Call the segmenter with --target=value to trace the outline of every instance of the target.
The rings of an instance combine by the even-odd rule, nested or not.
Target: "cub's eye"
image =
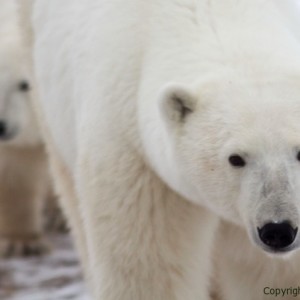
[[[30,86],[28,82],[24,80],[20,82],[19,81],[18,87],[19,91],[26,92],[30,89]]]
[[[300,150],[297,154],[297,160],[300,161]]]
[[[241,168],[245,166],[246,164],[245,160],[240,156],[235,154],[229,157],[229,163],[233,166],[239,168]]]

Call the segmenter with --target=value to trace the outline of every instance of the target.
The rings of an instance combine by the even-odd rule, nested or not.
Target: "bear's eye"
[[[25,80],[24,80],[20,82],[19,82],[18,86],[18,90],[23,92],[27,92],[30,88],[30,87],[29,83]]]
[[[246,164],[245,160],[239,155],[234,154],[229,157],[229,162],[232,166],[240,168],[245,166]]]
[[[300,150],[297,154],[297,160],[300,161]]]

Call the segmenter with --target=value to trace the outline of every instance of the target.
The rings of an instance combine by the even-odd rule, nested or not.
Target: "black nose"
[[[0,119],[0,138],[6,136],[7,132],[7,126],[5,121],[1,121]]]
[[[274,250],[280,250],[290,245],[294,242],[295,239],[297,234],[298,228],[293,228],[290,224],[289,222],[285,221],[286,222],[278,223],[269,223],[265,225],[260,229],[258,228],[259,237],[263,243]]]

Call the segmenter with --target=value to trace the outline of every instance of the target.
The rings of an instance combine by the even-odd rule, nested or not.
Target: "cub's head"
[[[31,84],[28,74],[25,69],[24,63],[22,59],[16,55],[11,54],[11,57],[4,55],[0,50],[0,147],[8,145],[21,146],[20,147],[34,145],[39,143],[39,136],[35,120],[33,114],[30,101],[31,93]]]
[[[272,80],[243,81],[223,80],[199,84],[193,86],[173,84],[166,85],[160,94],[159,113],[163,126],[165,144],[167,149],[171,172],[163,177],[171,187],[191,201],[204,205],[223,217],[245,228],[253,242],[265,251],[274,254],[290,252],[300,246],[300,234],[298,229],[300,225],[300,85],[293,79],[276,79]]]

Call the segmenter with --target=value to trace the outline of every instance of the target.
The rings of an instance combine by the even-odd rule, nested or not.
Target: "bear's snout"
[[[16,126],[10,126],[10,124],[6,121],[2,119],[0,119],[0,141],[8,141],[12,139],[16,136],[18,130],[17,130]]]
[[[1,120],[0,121],[0,139],[5,138],[7,134],[7,125],[5,121]]]
[[[293,244],[296,238],[298,229],[291,226],[290,222],[286,221],[280,223],[269,223],[265,224],[262,228],[257,228],[259,237],[263,244],[268,247],[271,251],[278,252],[283,252],[288,250],[286,248]]]

